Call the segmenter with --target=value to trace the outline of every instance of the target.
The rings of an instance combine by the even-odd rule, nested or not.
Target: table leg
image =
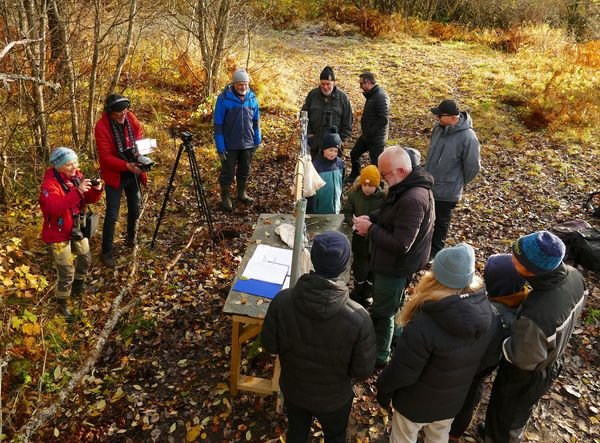
[[[241,358],[241,344],[239,338],[241,323],[233,319],[232,336],[231,361],[230,388],[230,392],[232,396],[236,396],[238,391],[238,380],[240,372]]]

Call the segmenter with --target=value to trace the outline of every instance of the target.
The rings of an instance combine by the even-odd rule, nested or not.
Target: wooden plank
[[[273,389],[272,380],[252,376],[240,375],[238,382],[238,389],[241,390],[253,392],[263,395],[269,395],[273,393]]]

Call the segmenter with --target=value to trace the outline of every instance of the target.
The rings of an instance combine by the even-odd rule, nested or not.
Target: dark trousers
[[[351,170],[350,177],[358,177],[361,169],[360,159],[363,154],[368,151],[370,156],[370,163],[376,166],[378,165],[378,158],[384,149],[384,145],[375,145],[370,143],[362,136],[360,136],[350,153],[351,165]]]
[[[432,240],[432,244],[430,256],[435,256],[444,246],[451,220],[453,210],[456,206],[458,202],[450,202],[435,200],[435,222]]]
[[[221,171],[219,177],[219,182],[222,187],[229,187],[233,181],[235,176],[238,182],[245,181],[248,179],[250,172],[250,164],[255,151],[254,147],[253,149],[235,150],[227,151],[227,159],[221,162]]]
[[[140,210],[141,195],[138,178],[132,174],[131,177],[121,178],[121,183],[119,188],[114,188],[110,186],[106,185],[106,208],[102,240],[102,252],[106,253],[113,250],[113,245],[115,225],[118,220],[121,196],[124,191],[127,202],[127,235],[128,239],[133,240],[135,236],[135,229]]]
[[[331,412],[323,413],[316,412],[302,408],[293,404],[286,400],[286,405],[288,420],[288,431],[286,439],[287,443],[307,443],[313,419],[315,416],[320,424],[323,431],[324,437],[326,443],[345,443],[347,429],[352,403],[352,397],[347,403],[337,410]]]
[[[550,368],[538,371],[525,371],[514,366],[503,359],[494,382],[490,399],[487,410],[485,425],[485,443],[513,443],[520,442],[531,414],[538,401],[549,389],[560,373],[563,364],[557,362]]]

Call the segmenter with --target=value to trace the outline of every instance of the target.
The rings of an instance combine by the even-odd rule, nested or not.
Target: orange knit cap
[[[380,186],[381,178],[378,169],[375,165],[369,165],[362,169],[360,176],[360,184],[363,185],[375,186],[376,187]]]

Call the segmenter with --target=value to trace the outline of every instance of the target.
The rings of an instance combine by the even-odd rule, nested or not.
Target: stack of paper
[[[239,278],[232,288],[237,291],[265,297],[273,298],[280,290],[289,287],[289,278],[293,251],[289,249],[278,248],[260,244],[256,249],[249,261],[240,279]]]

